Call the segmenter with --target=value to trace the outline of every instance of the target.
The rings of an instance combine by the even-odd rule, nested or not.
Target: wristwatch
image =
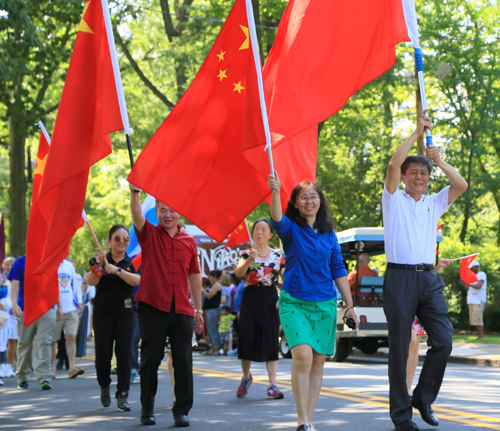
[[[117,275],[121,273],[122,269],[120,268],[118,268],[117,271]]]
[[[196,313],[200,313],[203,314],[203,311],[201,310],[194,309],[195,314]]]

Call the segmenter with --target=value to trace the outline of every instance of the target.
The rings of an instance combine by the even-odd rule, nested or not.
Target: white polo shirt
[[[449,207],[448,203],[449,185],[438,193],[430,196],[423,195],[419,201],[415,201],[412,197],[403,190],[397,189],[392,195],[388,192],[384,182],[384,188],[382,199],[385,250],[387,262],[402,264],[434,264],[436,253],[437,225],[441,216]]]
[[[481,303],[486,304],[487,296],[487,276],[483,271],[479,271],[476,275],[479,281],[475,283],[471,283],[471,285],[476,285],[480,281],[484,281],[480,289],[476,289],[472,287],[469,287],[468,292],[467,300],[467,304],[479,304]]]

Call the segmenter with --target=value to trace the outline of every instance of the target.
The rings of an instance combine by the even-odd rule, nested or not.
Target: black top
[[[104,273],[96,287],[96,294],[94,300],[94,319],[98,319],[107,317],[118,314],[133,314],[135,311],[134,297],[135,299],[135,287],[128,284],[124,281],[116,274],[110,274]],[[134,274],[138,273],[132,264],[132,259],[126,254],[120,262],[116,263],[109,252],[106,257],[109,263],[114,265],[121,269]]]
[[[209,299],[210,298],[205,297],[202,309],[205,310],[214,309],[219,308],[221,301],[221,290],[219,290],[213,297]],[[206,290],[210,290],[211,286]]]

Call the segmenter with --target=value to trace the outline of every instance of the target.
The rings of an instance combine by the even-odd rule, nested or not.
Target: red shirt
[[[141,283],[136,296],[136,302],[144,302],[167,313],[171,310],[172,300],[175,295],[175,313],[188,315],[194,318],[194,310],[189,298],[188,275],[194,273],[201,273],[197,257],[197,246],[193,237],[180,230],[178,225],[178,232],[172,237],[159,225],[155,227],[147,221],[141,231],[136,230],[137,237],[142,249],[142,270]]]
[[[359,280],[361,280],[361,277],[366,276],[378,276],[377,272],[372,270],[366,265],[360,265],[359,270]],[[357,270],[355,270],[349,273],[347,278],[351,289],[351,295],[355,295],[356,282]]]

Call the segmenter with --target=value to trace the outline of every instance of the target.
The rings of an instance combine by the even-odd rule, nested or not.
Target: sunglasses
[[[129,242],[130,240],[130,238],[126,236],[120,237],[122,236],[117,236],[112,239],[116,242]]]

